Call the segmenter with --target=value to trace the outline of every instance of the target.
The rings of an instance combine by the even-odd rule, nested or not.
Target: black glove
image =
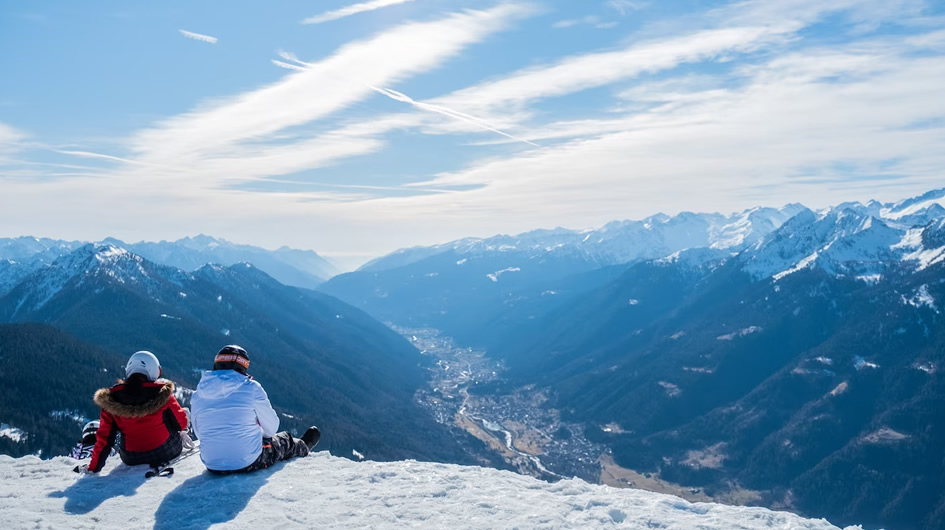
[[[90,472],[87,464],[83,464],[81,465],[77,466],[72,470],[76,473],[81,474],[86,474]]]

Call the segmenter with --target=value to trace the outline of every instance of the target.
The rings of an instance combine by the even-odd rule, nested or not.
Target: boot
[[[320,431],[316,426],[312,426],[306,430],[306,432],[302,435],[301,439],[308,447],[310,451],[315,447],[318,442],[320,438]]]

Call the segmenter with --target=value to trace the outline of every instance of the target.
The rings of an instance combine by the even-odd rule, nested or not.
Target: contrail
[[[409,2],[414,0],[373,0],[352,5],[305,19],[300,22],[303,24],[316,24],[340,19],[345,17],[386,7]]]
[[[297,71],[303,71],[307,70],[305,67],[289,64],[285,62],[274,59],[270,61],[275,65],[287,69]]]
[[[86,151],[70,150],[50,149],[51,151],[62,154],[85,158],[93,158],[138,165],[148,165],[137,161],[120,157],[110,155],[91,152]]]
[[[180,29],[179,28],[179,32],[183,35],[189,38],[208,43],[212,44],[216,44],[218,40],[216,37],[200,34]]]
[[[537,147],[542,147],[535,143],[512,135],[496,128],[487,122],[478,118],[444,107],[427,103],[419,102],[400,92],[394,90],[378,87],[370,86],[371,89],[392,99],[413,105],[423,109],[449,116],[512,139]]]
[[[539,144],[517,137],[498,129],[489,123],[473,116],[441,106],[417,101],[402,93],[391,89],[369,86],[368,88],[397,101],[407,103],[422,109],[442,114],[477,126],[484,129],[504,136],[513,140],[518,141],[537,147],[541,147]],[[300,60],[292,53],[280,50],[276,53],[282,58],[298,64],[293,64],[275,59],[271,60],[274,65],[287,69],[297,71],[305,71],[310,64]]]

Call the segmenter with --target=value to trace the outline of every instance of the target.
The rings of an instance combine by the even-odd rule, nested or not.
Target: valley
[[[418,348],[421,354],[435,359],[431,369],[429,389],[418,391],[416,399],[440,423],[459,427],[485,443],[521,473],[547,479],[578,477],[596,484],[600,473],[598,459],[604,448],[584,438],[581,425],[563,423],[557,410],[546,407],[547,396],[532,387],[509,389],[502,377],[504,365],[487,357],[483,351],[460,347],[434,329],[407,329],[394,327]]]
[[[431,368],[429,389],[417,392],[416,399],[439,423],[460,428],[484,443],[520,473],[550,480],[577,477],[591,483],[671,494],[693,502],[720,502],[739,505],[748,504],[759,499],[758,493],[742,491],[711,496],[700,488],[692,488],[659,479],[658,474],[636,472],[616,465],[608,447],[585,439],[583,425],[561,421],[559,410],[548,407],[546,393],[531,386],[512,388],[503,378],[504,365],[478,350],[458,346],[449,338],[430,328],[414,329],[393,327],[417,347],[421,354],[435,359]],[[615,426],[601,426],[606,429],[620,429]]]

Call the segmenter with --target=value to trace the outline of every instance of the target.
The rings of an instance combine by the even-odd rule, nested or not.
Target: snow
[[[467,262],[467,258],[464,258],[457,261],[456,260],[456,265],[462,265]]]
[[[881,215],[885,218],[894,219],[898,219],[921,212],[935,206],[945,207],[945,189],[931,191],[920,197],[909,199],[893,205],[886,205],[881,211]]]
[[[857,371],[861,370],[865,368],[872,368],[874,369],[879,368],[879,365],[871,362],[866,361],[863,357],[859,356],[855,356],[854,362],[854,366]]]
[[[743,337],[755,333],[762,331],[762,328],[758,326],[749,326],[749,327],[742,329],[738,331],[723,335],[717,337],[717,340],[726,341],[730,341],[737,337]]]
[[[923,270],[932,265],[945,261],[945,246],[932,249],[919,248],[913,252],[904,255],[903,260],[918,262],[917,269],[919,271]]]
[[[939,312],[934,299],[929,292],[927,284],[923,284],[916,290],[914,295],[910,298],[902,297],[903,303],[917,307],[928,307],[937,313]]]
[[[0,455],[0,516],[6,528],[208,528],[215,525],[238,528],[514,528],[598,528],[618,526],[629,528],[775,529],[828,529],[837,528],[824,520],[805,519],[793,514],[752,507],[736,507],[705,503],[693,503],[668,495],[591,484],[575,479],[549,483],[515,473],[486,468],[410,461],[392,462],[356,462],[319,452],[309,457],[281,463],[262,471],[245,475],[214,476],[205,471],[198,457],[191,457],[176,463],[174,476],[145,480],[142,467],[127,467],[110,458],[102,474],[79,477],[71,471],[76,461],[63,456],[44,461],[32,456],[16,459]]]
[[[56,419],[69,419],[78,423],[83,424],[91,420],[87,419],[80,411],[76,410],[55,410],[50,412],[50,417]]]
[[[675,384],[664,381],[658,381],[658,383],[666,392],[669,397],[674,397],[681,394],[681,389]]]
[[[817,259],[819,255],[818,251],[800,260],[799,262],[789,269],[772,275],[772,278],[777,281],[793,273],[811,266]]]
[[[497,271],[494,273],[487,274],[487,276],[490,280],[494,282],[498,282],[499,277],[503,274],[509,272],[519,272],[521,269],[518,267],[510,267],[505,269]]]
[[[28,437],[28,432],[5,423],[0,423],[0,438],[7,438],[18,443],[24,440]]]

